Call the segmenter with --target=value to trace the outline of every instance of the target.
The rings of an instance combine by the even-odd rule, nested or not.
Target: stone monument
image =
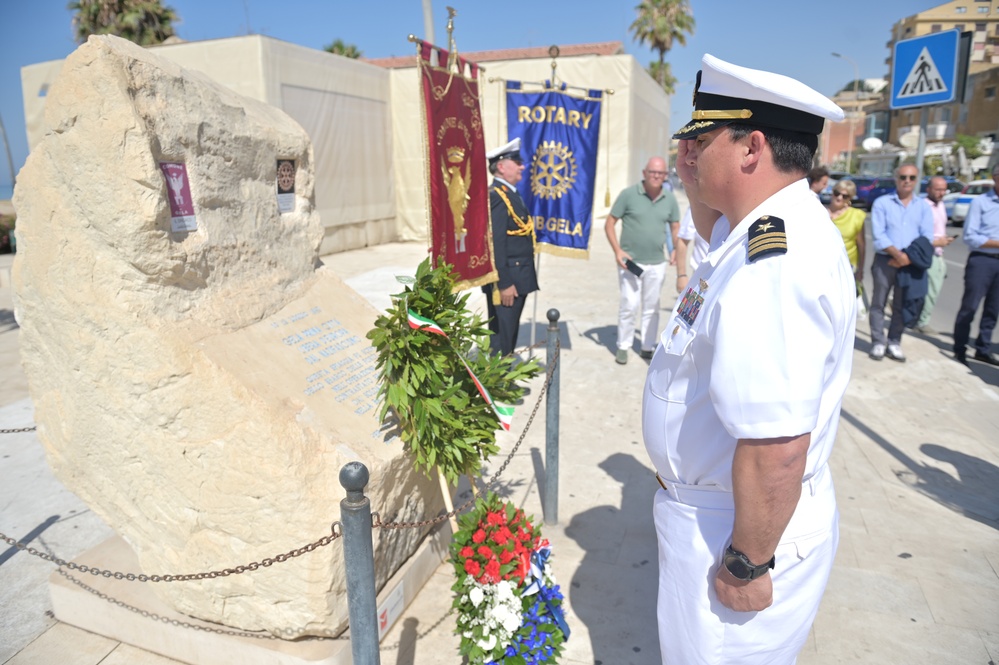
[[[46,101],[46,134],[21,171],[16,192],[18,250],[12,275],[23,358],[40,437],[55,474],[128,542],[146,574],[183,574],[228,568],[280,554],[322,538],[339,515],[339,470],[348,460],[363,460],[372,474],[367,494],[384,519],[412,520],[437,514],[443,504],[435,482],[414,471],[401,446],[377,421],[375,353],[364,337],[377,312],[318,260],[322,228],[314,210],[312,146],[304,130],[282,111],[243,96],[123,39],[94,36],[68,58]],[[311,553],[249,573],[211,580],[154,585],[157,594],[177,611],[232,627],[286,636],[339,634],[347,620],[342,544],[336,541]],[[417,547],[427,530],[375,531],[376,583],[379,588]]]

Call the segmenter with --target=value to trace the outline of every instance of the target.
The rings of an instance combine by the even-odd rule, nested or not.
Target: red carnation
[[[513,551],[509,550],[503,550],[500,552],[499,559],[500,563],[504,565],[508,563],[513,559],[515,555]]]
[[[472,559],[466,559],[464,566],[464,571],[470,575],[475,576],[479,575],[481,568],[480,564],[476,561]]]
[[[487,515],[487,524],[491,526],[497,526],[505,524],[506,520],[505,515],[499,512],[489,512]]]
[[[494,557],[493,553],[491,548],[485,545],[481,545],[477,550],[479,555],[484,558],[488,560]]]
[[[492,536],[492,541],[500,545],[505,545],[508,541],[511,535],[509,531],[506,527],[502,527],[502,528],[496,531]]]
[[[484,530],[480,528],[474,533],[472,537],[472,541],[477,544],[480,544],[484,542],[486,538],[486,535]]]
[[[486,564],[485,569],[485,575],[491,579],[491,582],[495,582],[499,581],[500,569],[500,565],[497,560],[493,559]]]
[[[474,556],[474,550],[470,546],[466,546],[461,549],[459,553],[461,557],[466,559],[470,558]]]

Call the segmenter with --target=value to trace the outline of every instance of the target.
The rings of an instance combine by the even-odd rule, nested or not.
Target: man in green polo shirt
[[[634,318],[636,307],[641,306],[641,358],[651,359],[658,340],[660,299],[668,258],[672,264],[680,216],[678,204],[674,195],[662,186],[667,174],[665,159],[653,156],[643,170],[643,181],[622,191],[617,198],[606,221],[605,231],[616,258],[621,296],[620,300],[616,363],[626,364],[635,329]],[[617,238],[616,226],[618,220],[622,220],[620,243]]]

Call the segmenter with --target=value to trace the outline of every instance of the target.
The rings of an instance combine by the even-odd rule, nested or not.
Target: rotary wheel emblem
[[[577,170],[576,161],[570,150],[559,142],[551,141],[544,141],[537,149],[532,160],[531,171],[531,189],[534,194],[547,199],[561,198],[564,193],[570,189],[575,181]]]

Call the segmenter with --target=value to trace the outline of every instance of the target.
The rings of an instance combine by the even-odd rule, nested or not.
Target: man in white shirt
[[[643,433],[660,485],[653,507],[659,545],[659,631],[663,663],[677,664],[791,665],[806,639],[830,572],[838,540],[838,516],[828,464],[852,362],[856,309],[854,277],[839,234],[805,180],[825,119],[842,120],[843,112],[825,96],[786,76],[740,67],[705,54],[696,87],[693,120],[673,136],[680,140],[676,169],[685,186],[699,235],[710,238],[725,223],[728,237],[712,237],[711,248],[674,309],[649,368],[643,404]]]

